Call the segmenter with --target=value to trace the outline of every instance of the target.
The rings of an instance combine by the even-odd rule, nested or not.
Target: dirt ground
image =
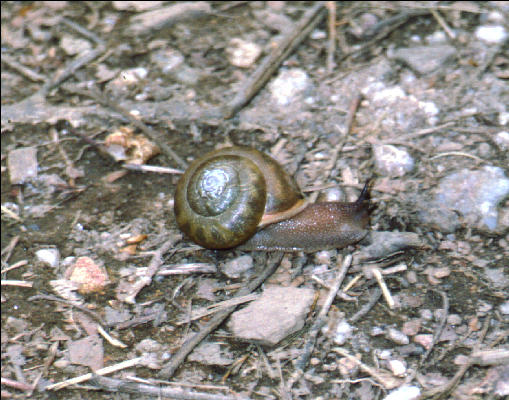
[[[509,137],[509,5],[504,2],[154,2],[2,2],[2,133],[1,137],[2,275],[1,313],[2,397],[45,399],[153,398],[414,399],[419,398],[496,399],[509,395],[509,174],[508,161]],[[191,161],[216,147],[233,144],[251,146],[274,157],[309,196],[353,201],[371,177],[370,237],[346,248],[304,253],[201,249],[180,233],[173,212],[173,198],[178,177]],[[243,337],[233,329],[229,318],[235,306],[210,307],[238,296],[265,292],[268,287],[306,289],[313,299],[296,318],[300,321],[273,344]],[[67,384],[58,383],[111,366],[118,370]],[[189,345],[198,332],[204,332],[201,346]]]

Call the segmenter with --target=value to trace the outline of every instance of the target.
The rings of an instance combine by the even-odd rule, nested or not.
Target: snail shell
[[[245,250],[313,251],[330,248],[341,248],[361,240],[366,234],[369,220],[368,209],[368,182],[357,200],[353,203],[343,202],[329,202],[309,204],[294,181],[275,160],[257,150],[242,145],[213,151],[194,161],[178,182],[175,197],[174,209],[177,223],[181,230],[196,243],[209,249],[223,249],[239,246]]]
[[[303,210],[307,204],[305,199],[295,182],[276,161],[258,150],[242,146],[236,146],[213,151],[194,161],[186,171],[177,184],[174,209],[178,227],[196,243],[206,248],[221,249],[234,247],[242,243],[255,234],[258,229],[269,224],[287,219]]]

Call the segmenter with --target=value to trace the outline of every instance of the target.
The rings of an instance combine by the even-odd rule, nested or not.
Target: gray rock
[[[37,151],[36,147],[25,147],[12,150],[8,153],[7,163],[9,174],[11,184],[21,184],[37,176],[38,168],[37,155]]]
[[[509,179],[504,175],[504,171],[500,168],[490,166],[486,166],[478,170],[472,170],[464,169],[458,172],[453,173],[441,180],[437,189],[434,202],[439,209],[443,208],[459,212],[464,218],[466,224],[481,229],[489,231],[496,231],[498,226],[498,218],[497,205],[501,201],[509,194]],[[433,205],[429,208],[435,208]]]
[[[374,147],[375,164],[376,168],[380,174],[395,177],[400,177],[413,170],[414,166],[414,160],[406,150],[398,148],[392,145],[378,145]]]
[[[247,273],[252,269],[253,265],[253,258],[249,255],[244,255],[228,261],[220,268],[223,273],[230,278],[235,279],[239,278],[243,275]]]
[[[389,328],[386,333],[386,337],[390,340],[397,344],[401,345],[405,345],[409,344],[409,339],[407,335],[406,335],[402,332],[401,331],[394,328]]]
[[[386,257],[398,251],[408,248],[422,247],[424,244],[417,233],[409,232],[398,232],[376,231],[371,231],[362,242],[362,244],[366,244],[355,256],[355,260],[359,262],[378,259]]]
[[[443,233],[452,233],[459,229],[461,225],[458,213],[452,210],[442,208],[437,205],[434,206],[429,203],[422,203],[421,206],[422,209],[418,211],[417,215],[421,222],[434,230],[438,230]]]
[[[449,45],[430,45],[428,46],[419,46],[408,48],[402,48],[395,50],[391,57],[394,59],[404,63],[417,73],[423,75],[436,71],[452,58],[456,53],[456,49]]]
[[[222,366],[231,365],[234,361],[231,354],[226,351],[221,349],[220,343],[203,342],[188,356],[188,360],[198,362],[205,365],[218,365]]]
[[[297,331],[303,327],[306,316],[310,308],[314,298],[314,291],[311,289],[275,286],[266,288],[261,297],[251,303],[243,309],[232,314],[228,326],[235,336],[244,340],[253,340],[268,345],[274,345],[287,336]]]
[[[282,70],[278,75],[269,85],[271,96],[275,103],[281,106],[285,106],[301,98],[302,93],[312,85],[309,77],[303,69],[293,68],[294,69]]]

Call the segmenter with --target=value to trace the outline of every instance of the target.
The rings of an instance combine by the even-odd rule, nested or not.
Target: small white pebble
[[[383,399],[386,400],[413,400],[417,399],[420,395],[421,393],[419,388],[415,386],[408,386],[404,385],[406,386],[402,386],[397,389],[393,391],[387,396]]]
[[[484,41],[488,43],[500,43],[504,41],[507,37],[507,33],[504,27],[500,25],[494,25],[492,26],[481,26],[476,29],[475,34],[477,38]]]
[[[46,249],[42,249],[38,250],[35,254],[38,260],[38,261],[43,262],[54,268],[58,266],[59,264],[60,258],[60,254],[58,249],[54,248],[50,248]]]
[[[404,363],[402,361],[393,359],[395,360],[390,360],[388,363],[391,371],[394,376],[398,377],[402,377],[405,375],[406,371],[406,367]]]
[[[499,307],[502,314],[507,315],[509,315],[509,300],[500,305],[500,307]]]

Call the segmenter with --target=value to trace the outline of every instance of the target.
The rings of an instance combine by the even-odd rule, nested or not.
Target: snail
[[[332,248],[341,248],[359,241],[366,235],[369,216],[368,182],[355,202],[332,202],[310,203],[304,196],[295,182],[274,159],[255,149],[244,146],[234,146],[212,151],[197,159],[192,163],[178,182],[175,194],[174,210],[178,226],[191,240],[203,247],[211,249],[225,249],[235,247],[245,250],[273,250],[310,252]]]

